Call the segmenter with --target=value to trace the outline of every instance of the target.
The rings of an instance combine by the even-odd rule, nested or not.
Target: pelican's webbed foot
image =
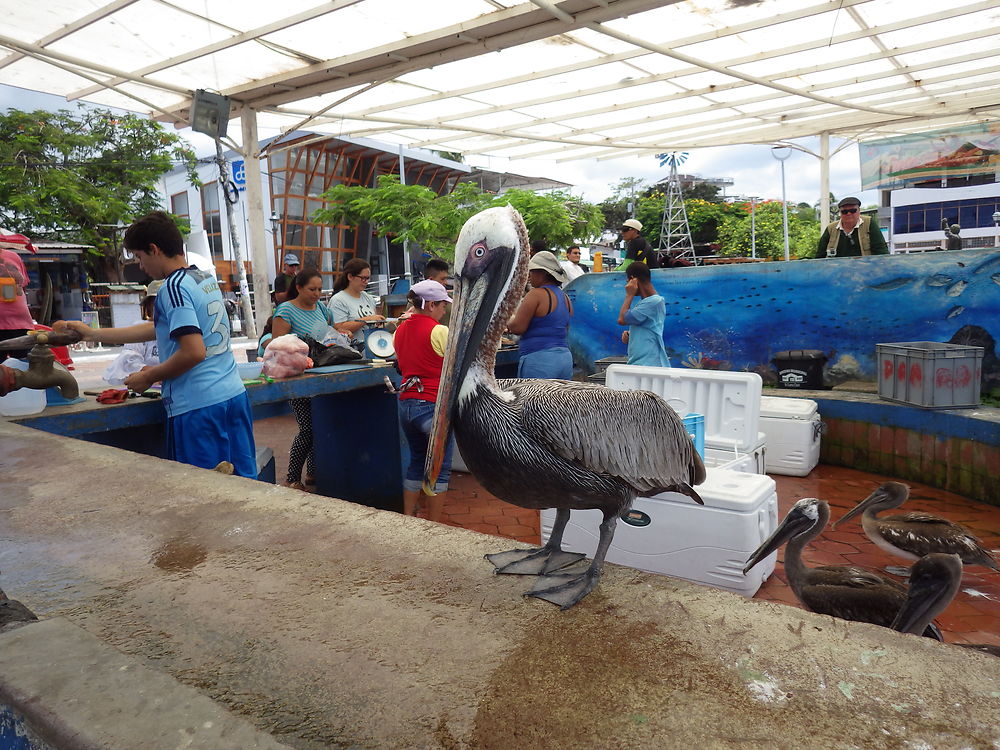
[[[562,569],[584,558],[585,554],[565,552],[557,548],[541,547],[543,548],[517,549],[485,555],[486,559],[496,567],[495,574],[544,575]]]
[[[560,606],[563,611],[572,607],[591,592],[600,578],[600,572],[590,567],[579,575],[567,574],[561,574],[549,575],[538,579],[532,589],[523,595],[539,598]]]

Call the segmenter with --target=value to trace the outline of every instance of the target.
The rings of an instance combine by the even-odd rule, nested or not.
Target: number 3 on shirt
[[[220,354],[228,350],[230,341],[230,329],[228,317],[224,304],[220,301],[214,300],[207,304],[207,311],[213,320],[211,330],[205,338],[206,358]]]

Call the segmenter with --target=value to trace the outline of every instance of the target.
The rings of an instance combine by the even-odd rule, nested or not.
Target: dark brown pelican
[[[921,633],[931,621],[948,607],[960,588],[963,564],[958,554],[931,553],[919,559],[911,568],[909,578],[909,589],[906,601],[890,627],[904,633]],[[1000,646],[987,644],[954,644],[962,647],[985,652],[1000,657]]]
[[[809,568],[802,562],[801,553],[806,544],[821,533],[829,519],[829,506],[824,500],[806,497],[795,504],[772,535],[750,556],[744,569],[744,574],[786,542],[784,569],[793,592],[803,606],[813,612],[889,627],[906,600],[908,590],[899,583],[861,568],[852,566],[824,566]],[[943,640],[936,626],[929,624],[923,634],[937,640]]]
[[[706,471],[679,417],[658,395],[641,391],[617,391],[590,384],[550,380],[495,380],[494,366],[501,335],[522,294],[527,276],[528,234],[518,212],[509,206],[484,210],[467,221],[457,242],[455,264],[456,294],[425,472],[425,492],[435,485],[451,427],[468,468],[488,491],[508,502],[526,508],[557,508],[556,520],[548,543],[540,549],[518,549],[486,556],[500,573],[544,575],[528,594],[569,608],[589,593],[596,584],[619,517],[639,493],[654,494],[674,489],[702,502],[691,487],[704,481]],[[600,509],[604,514],[597,551],[589,568],[580,574],[552,575],[556,571],[581,559],[583,555],[561,551],[561,538],[572,509]]]
[[[882,484],[870,495],[835,523],[833,528],[862,512],[862,527],[868,538],[880,548],[894,555],[913,561],[933,552],[959,555],[965,565],[980,565],[1000,571],[1000,566],[990,553],[970,531],[961,525],[933,515],[917,512],[898,514],[880,518],[876,515],[882,511],[899,508],[909,496],[909,487],[902,483],[890,481]],[[893,567],[886,570],[895,574],[906,575],[906,569]]]

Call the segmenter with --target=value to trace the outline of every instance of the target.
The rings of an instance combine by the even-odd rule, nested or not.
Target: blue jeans
[[[571,353],[567,347],[553,347],[520,356],[517,377],[533,379],[560,379],[571,380],[573,373],[573,362]]]
[[[420,491],[422,487],[430,433],[432,426],[435,404],[421,399],[401,399],[398,403],[399,420],[410,450],[410,460],[403,483],[404,490],[413,491]],[[433,488],[438,493],[447,491],[449,479],[454,441],[449,437],[440,474]]]

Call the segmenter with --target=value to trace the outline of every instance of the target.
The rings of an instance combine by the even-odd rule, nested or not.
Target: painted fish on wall
[[[817,349],[826,352],[829,366],[847,362],[853,376],[876,379],[876,344],[915,341],[947,342],[961,329],[972,326],[985,331],[994,342],[1000,335],[1000,248],[897,255],[736,264],[652,270],[652,283],[666,300],[665,345],[674,365],[709,369],[750,370],[768,368],[773,355],[786,350]],[[579,364],[593,372],[595,359],[626,354],[617,317],[624,295],[625,273],[589,273],[572,282],[566,290],[573,301],[574,313],[570,329],[570,345]]]

